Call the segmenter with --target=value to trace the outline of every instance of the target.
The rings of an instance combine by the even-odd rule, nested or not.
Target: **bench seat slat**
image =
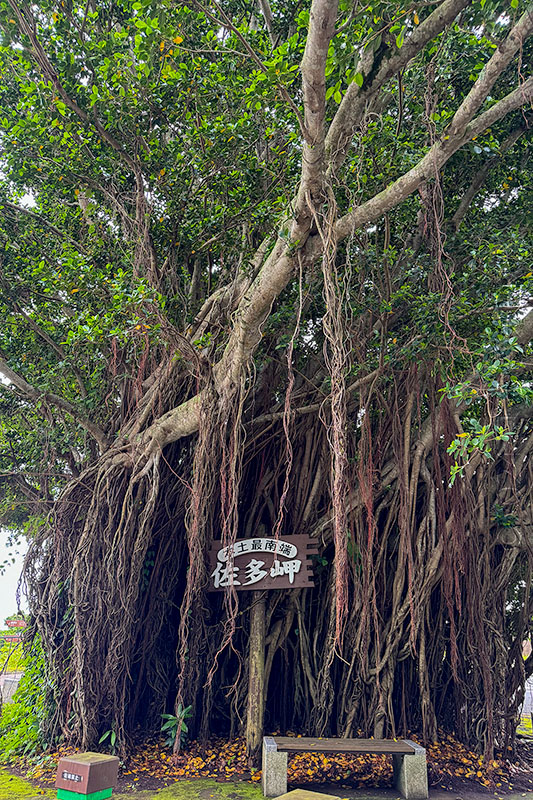
[[[364,739],[322,738],[296,737],[282,737],[277,736],[272,737],[276,743],[278,752],[318,752],[341,753],[366,753],[379,754],[396,753],[411,754],[415,753],[415,749],[404,741]]]

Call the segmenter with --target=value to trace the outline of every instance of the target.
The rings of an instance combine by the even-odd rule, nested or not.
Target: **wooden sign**
[[[313,586],[312,566],[310,556],[318,551],[316,542],[307,535],[291,535],[284,538],[259,537],[237,540],[231,548],[222,547],[222,541],[214,541],[208,555],[209,580],[208,591],[224,591],[226,587],[233,586],[236,591],[297,588]]]

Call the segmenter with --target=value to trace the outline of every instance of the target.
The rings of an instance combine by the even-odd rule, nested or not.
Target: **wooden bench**
[[[381,754],[392,754],[395,788],[408,800],[426,800],[428,793],[426,753],[424,748],[409,740],[392,740],[284,737],[263,737],[262,772],[262,788],[265,797],[277,797],[287,792],[287,773],[288,753],[317,752],[354,754],[358,753]]]

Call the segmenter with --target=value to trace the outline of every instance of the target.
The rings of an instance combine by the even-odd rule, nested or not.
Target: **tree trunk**
[[[265,687],[264,679],[265,657],[265,598],[264,593],[254,591],[250,615],[249,662],[249,678],[246,727],[246,743],[249,762],[251,766],[258,766],[259,762],[263,732],[264,701]]]

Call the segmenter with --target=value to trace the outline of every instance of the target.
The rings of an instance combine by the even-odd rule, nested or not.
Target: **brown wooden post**
[[[263,726],[265,699],[265,687],[264,683],[265,673],[265,592],[254,591],[252,597],[252,604],[250,610],[249,669],[246,732],[246,742],[249,765],[255,767],[260,767],[260,760],[263,732]]]

